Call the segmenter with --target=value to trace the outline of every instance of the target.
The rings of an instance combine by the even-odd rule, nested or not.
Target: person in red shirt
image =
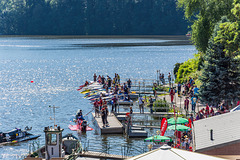
[[[106,107],[107,106],[107,102],[104,98],[103,102],[103,106]]]
[[[187,96],[186,99],[184,101],[184,108],[187,112],[188,111],[189,105],[189,100]]]
[[[209,114],[209,105],[207,103],[206,108],[205,113],[206,111],[206,116],[210,115]]]
[[[99,107],[99,111],[100,110],[102,109],[103,103],[101,96],[98,103]]]
[[[214,111],[212,106],[211,109],[210,113],[213,117],[214,115]]]
[[[102,78],[99,74],[97,82],[101,84],[102,82],[101,78]]]
[[[174,99],[175,92],[173,88],[172,87],[170,91],[171,103],[173,103],[173,99]]]

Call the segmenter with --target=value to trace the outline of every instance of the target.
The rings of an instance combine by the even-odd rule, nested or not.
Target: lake
[[[130,155],[135,155],[139,154],[137,147],[146,146],[142,139],[128,139],[123,135],[113,135],[101,136],[95,131],[88,132],[86,135],[81,135],[68,129],[71,117],[75,114],[78,109],[82,109],[84,114],[92,110],[92,105],[76,89],[87,80],[93,80],[93,74],[101,75],[113,77],[114,73],[118,73],[120,77],[129,78],[139,78],[156,79],[156,71],[159,70],[166,75],[173,70],[175,62],[183,62],[193,57],[197,49],[192,45],[179,45],[175,42],[179,39],[164,38],[138,37],[129,38],[103,37],[86,38],[78,37],[19,37],[1,36],[0,41],[0,131],[5,132],[9,131],[15,128],[19,128],[23,129],[27,126],[32,127],[30,133],[42,135],[38,140],[42,146],[45,142],[43,129],[47,126],[53,126],[53,121],[48,118],[54,115],[48,106],[53,105],[60,107],[56,112],[56,123],[64,129],[63,134],[72,133],[80,137],[84,145],[89,141],[90,145],[93,144],[99,149],[105,150],[106,144],[113,144],[110,153],[120,154],[120,144],[130,144],[133,148]],[[32,141],[6,146],[0,146],[0,159],[20,159],[29,152],[29,145],[33,142]],[[155,130],[149,130],[149,135],[154,134]],[[88,120],[91,124],[91,118],[89,115]],[[179,38],[180,44],[184,41]],[[94,124],[89,125],[95,129]]]

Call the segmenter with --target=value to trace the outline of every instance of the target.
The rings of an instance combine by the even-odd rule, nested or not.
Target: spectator
[[[192,112],[196,113],[195,112],[195,109],[197,101],[197,99],[194,95],[191,99],[192,107]]]
[[[150,106],[150,113],[153,114],[153,101],[151,96],[150,95],[149,104],[150,102],[149,108]]]
[[[174,99],[175,92],[173,88],[171,88],[170,93],[171,103],[173,103],[173,99]]]
[[[144,113],[144,102],[142,97],[141,94],[138,100],[140,113]]]
[[[186,99],[184,101],[184,108],[186,111],[187,112],[188,112],[189,104],[189,100],[187,96]]]

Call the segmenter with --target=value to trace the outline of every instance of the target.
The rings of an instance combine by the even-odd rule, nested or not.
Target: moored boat
[[[29,154],[25,159],[28,160],[35,159],[36,157],[46,159],[46,160],[54,158],[64,159],[68,159],[72,158],[77,154],[81,152],[82,150],[81,144],[77,137],[73,136],[72,134],[68,134],[64,136],[62,136],[62,133],[64,129],[61,129],[59,125],[57,128],[47,127],[44,128],[45,136],[45,144],[44,146]]]

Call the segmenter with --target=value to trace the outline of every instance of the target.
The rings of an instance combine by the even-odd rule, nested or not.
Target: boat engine
[[[88,121],[84,120],[81,125],[82,125],[82,131],[81,129],[82,132],[86,132],[87,124],[87,122]]]

